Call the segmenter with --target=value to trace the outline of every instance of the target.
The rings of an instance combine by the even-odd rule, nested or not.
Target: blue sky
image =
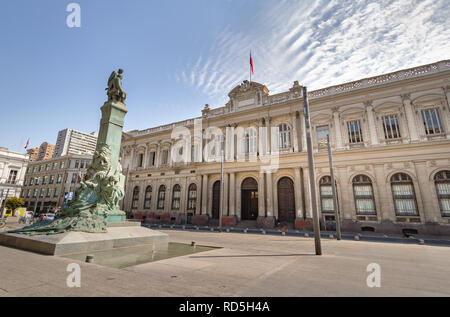
[[[46,141],[55,144],[58,130],[69,128],[90,132],[97,130],[100,118],[100,107],[106,99],[104,87],[111,71],[120,67],[124,69],[123,86],[128,95],[126,102],[129,111],[126,117],[124,130],[142,129],[198,116],[206,102],[213,107],[223,106],[231,89],[249,76],[249,49],[254,59],[255,73],[252,79],[266,85],[272,93],[284,91],[296,80],[308,86],[310,90],[450,58],[450,6],[448,0],[315,1],[243,0],[185,0],[149,1],[87,0],[81,1],[45,0],[39,1],[9,0],[2,2],[0,13],[0,57],[2,73],[0,77],[0,145],[23,153],[26,141],[30,137],[30,147],[35,147]],[[66,24],[66,7],[73,1],[81,6],[81,28],[69,28]]]

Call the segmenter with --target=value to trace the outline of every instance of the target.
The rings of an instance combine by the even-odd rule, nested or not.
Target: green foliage
[[[21,207],[25,205],[24,199],[15,197],[11,197],[6,200],[5,207],[14,211],[16,209]]]

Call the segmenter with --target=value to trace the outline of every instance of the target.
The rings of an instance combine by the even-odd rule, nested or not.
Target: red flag
[[[27,148],[29,144],[29,139],[28,139],[26,144],[24,148],[27,149]]]
[[[251,54],[251,50],[250,53],[250,63],[251,73],[253,74],[254,73],[253,70],[253,62]]]

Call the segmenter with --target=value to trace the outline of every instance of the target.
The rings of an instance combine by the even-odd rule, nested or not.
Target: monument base
[[[152,245],[153,250],[167,249],[168,243],[168,235],[155,230],[150,229],[140,226],[140,222],[133,223],[129,222],[120,223],[116,222],[111,227],[109,224],[106,233],[91,233],[71,231],[52,235],[29,235],[13,233],[0,233],[0,245],[2,245],[47,255],[62,255],[66,254],[109,249],[123,247],[128,247],[140,245]]]

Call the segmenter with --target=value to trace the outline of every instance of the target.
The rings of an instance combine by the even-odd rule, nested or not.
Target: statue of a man
[[[108,80],[108,88],[106,88],[108,97],[108,101],[112,101],[110,100],[123,102],[126,98],[126,92],[122,89],[122,85],[121,81],[123,77],[122,75],[123,71],[124,70],[120,69],[117,72],[115,71],[112,72]]]

